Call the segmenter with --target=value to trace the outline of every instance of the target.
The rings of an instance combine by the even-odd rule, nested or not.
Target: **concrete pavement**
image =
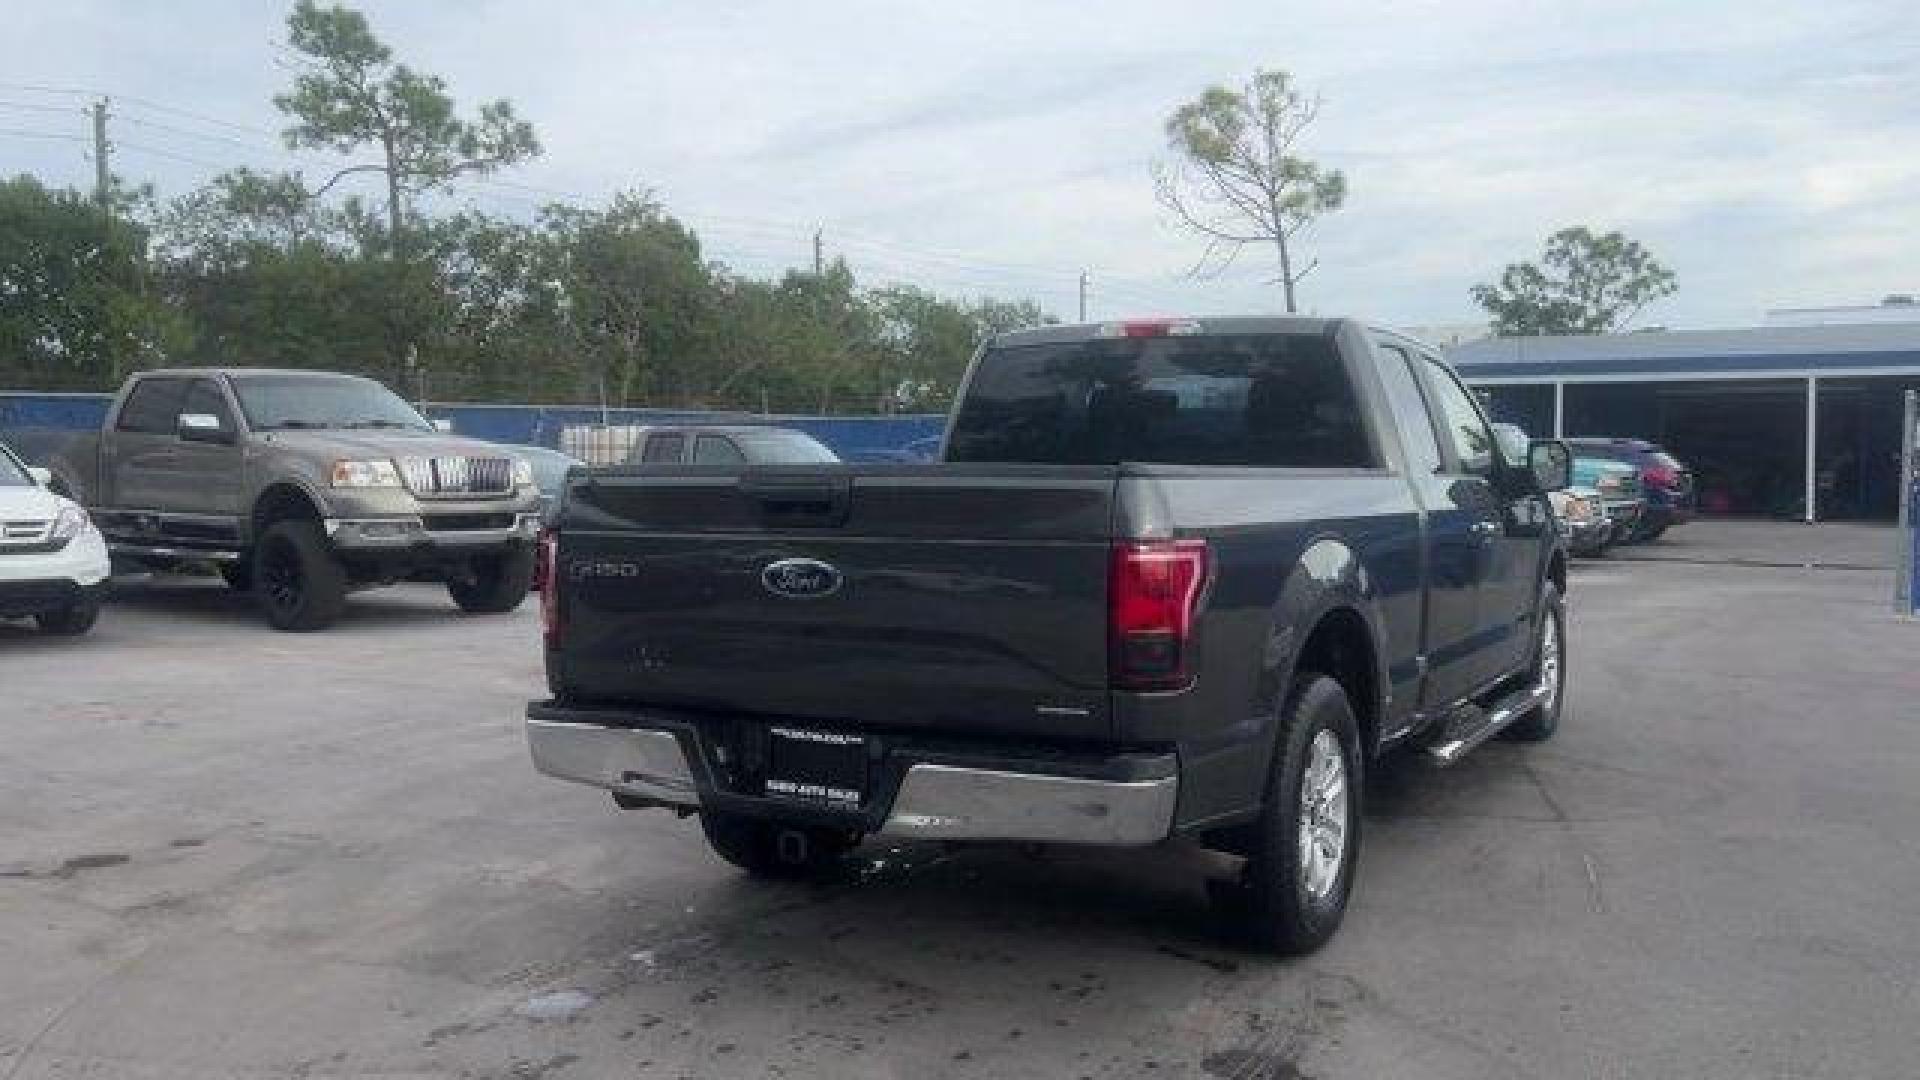
[[[1210,859],[1194,850],[1069,854],[868,844],[844,881],[820,886],[755,884],[707,854],[695,825],[661,812],[619,812],[604,796],[533,775],[518,726],[521,702],[542,692],[533,617],[463,618],[427,586],[365,594],[327,635],[277,636],[214,583],[170,580],[130,589],[91,638],[71,643],[0,627],[0,1077],[977,1077],[1893,1077],[1920,1070],[1920,723],[1920,628],[1888,618],[1881,573],[1605,561],[1574,570],[1570,710],[1554,742],[1491,745],[1444,774],[1393,766],[1376,775],[1356,901],[1341,935],[1319,956],[1289,963],[1231,951],[1213,936],[1199,880]]]

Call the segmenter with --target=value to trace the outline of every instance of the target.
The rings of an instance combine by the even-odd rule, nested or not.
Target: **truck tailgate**
[[[577,697],[864,726],[1094,738],[1108,736],[1106,593],[1116,471],[1098,466],[796,466],[726,476],[654,469],[608,470],[575,480],[566,500],[557,559],[563,633],[553,661],[556,683]]]

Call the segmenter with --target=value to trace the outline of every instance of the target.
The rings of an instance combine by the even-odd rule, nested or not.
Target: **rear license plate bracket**
[[[763,783],[766,796],[844,809],[858,809],[866,798],[868,771],[867,740],[861,736],[823,730],[771,725],[767,730],[767,760]]]

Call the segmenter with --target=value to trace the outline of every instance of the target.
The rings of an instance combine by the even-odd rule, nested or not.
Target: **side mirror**
[[[224,427],[218,417],[212,414],[182,413],[178,419],[176,435],[181,441],[227,445],[235,442],[235,435]]]
[[[1563,490],[1572,484],[1572,451],[1565,442],[1555,439],[1539,439],[1530,441],[1527,455],[1529,468],[1538,487],[1543,492]]]
[[[53,482],[53,475],[50,469],[30,465],[27,469],[28,474],[37,485],[44,489],[51,489]]]

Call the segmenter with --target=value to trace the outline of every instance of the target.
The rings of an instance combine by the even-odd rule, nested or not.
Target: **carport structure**
[[[1915,322],[1647,332],[1622,335],[1496,338],[1462,343],[1449,351],[1449,358],[1489,404],[1495,417],[1536,433],[1571,437],[1635,437],[1658,442],[1693,469],[1702,512],[1735,515],[1827,519],[1891,520],[1897,514],[1903,390],[1920,387],[1920,314]]]

